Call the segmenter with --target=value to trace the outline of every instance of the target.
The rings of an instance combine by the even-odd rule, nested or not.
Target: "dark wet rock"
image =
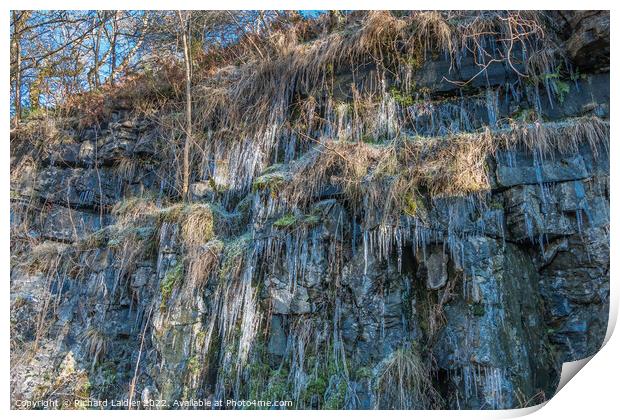
[[[509,187],[517,185],[536,184],[584,179],[589,175],[583,159],[581,155],[565,156],[557,158],[551,161],[538,162],[531,155],[512,152],[508,152],[513,155],[509,158],[506,156],[501,156],[498,160],[496,172],[498,187]],[[509,160],[515,163],[509,164],[503,163]]]
[[[273,316],[271,319],[271,325],[269,337],[268,349],[269,353],[279,356],[284,356],[286,353],[286,344],[287,340],[283,325],[283,320],[281,316]]]
[[[468,56],[463,58],[459,66],[454,66],[453,62],[446,58],[439,60],[433,60],[425,61],[420,71],[416,73],[416,85],[427,88],[434,92],[446,94],[447,93],[457,91],[462,83],[467,82],[473,87],[478,88],[484,88],[492,86],[504,85],[510,82],[514,82],[516,79],[514,72],[510,71],[503,62],[495,62],[486,67],[486,69],[481,66],[474,65],[474,60]]]
[[[609,106],[610,82],[608,73],[590,75],[566,83],[568,91],[563,98],[561,102],[556,98],[549,99],[545,98],[541,101],[542,105],[542,113],[546,118],[557,120],[562,118],[573,117],[584,115],[595,115],[602,118],[609,118]]]
[[[441,369],[451,372],[451,403],[457,406],[498,408],[514,406],[514,389],[521,389],[528,394],[537,392],[537,379],[553,373],[552,355],[547,352],[544,332],[538,328],[544,317],[540,310],[542,301],[537,296],[537,275],[528,255],[513,245],[503,248],[500,242],[482,237],[468,239],[463,264],[466,272],[470,273],[464,281],[472,300],[456,300],[445,306],[446,316],[453,320],[441,333],[433,352]]]
[[[275,314],[289,314],[291,310],[291,303],[293,298],[293,294],[289,290],[285,289],[271,289],[271,298],[272,312]]]
[[[604,71],[608,69],[610,48],[610,28],[609,11],[575,11],[570,18],[569,23],[572,34],[566,42],[566,49],[574,63],[581,69],[586,70],[595,70]]]
[[[73,166],[81,164],[83,162],[83,158],[80,153],[81,149],[81,144],[77,143],[73,143],[69,144],[62,144],[56,147],[53,147],[48,156],[45,162],[52,164],[62,166]]]
[[[141,134],[137,141],[132,150],[134,154],[141,156],[152,156],[156,154],[157,150],[156,144],[157,140],[157,136],[156,132],[152,131],[148,131],[148,132]]]
[[[61,206],[53,206],[49,212],[45,221],[42,227],[42,236],[45,238],[63,242],[71,242],[82,239],[100,229],[107,220],[101,220],[100,215],[71,209]]]
[[[131,285],[132,287],[137,288],[142,287],[146,285],[151,281],[152,275],[152,271],[151,267],[147,266],[142,266],[137,269],[132,280]]]
[[[447,256],[443,251],[439,250],[431,253],[424,262],[427,271],[426,284],[429,289],[435,290],[445,286],[448,279],[447,266]]]
[[[90,169],[82,168],[69,168],[47,167],[38,175],[34,188],[42,200],[68,206],[83,208],[93,208],[101,206],[105,207],[112,206],[120,200],[121,194],[119,186],[110,170],[94,168]]]
[[[134,139],[112,136],[103,141],[103,143],[98,152],[99,158],[105,163],[111,163],[121,158],[130,156],[132,152],[134,144]]]
[[[290,308],[291,313],[296,314],[306,314],[311,312],[311,305],[309,301],[308,293],[307,289],[301,286],[297,286],[294,293],[291,301]]]

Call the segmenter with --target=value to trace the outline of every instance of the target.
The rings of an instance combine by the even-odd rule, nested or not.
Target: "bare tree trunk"
[[[16,123],[19,123],[21,119],[21,104],[22,100],[21,91],[22,84],[21,77],[21,50],[19,45],[19,41],[16,42],[17,48],[16,46],[17,60],[17,66],[15,81],[15,95],[14,99],[15,103],[14,107],[15,109],[15,117]]]
[[[142,31],[139,36],[136,42],[130,51],[126,53],[124,58],[120,64],[121,65],[116,66],[115,71],[117,73],[122,73],[127,66],[131,63],[131,60],[134,56],[139,50],[141,46],[144,41],[148,28],[149,23],[147,11],[145,13],[142,20]]]
[[[114,86],[114,78],[116,70],[116,43],[118,28],[118,18],[119,12],[117,9],[114,13],[112,29],[113,33],[112,38],[110,45],[111,53],[111,63],[110,67],[111,67],[109,79],[110,85]]]
[[[12,11],[13,25],[15,34],[13,38],[15,55],[16,56],[15,75],[15,83],[14,106],[15,115],[14,118],[16,124],[20,122],[21,116],[21,106],[22,96],[21,98],[22,70],[21,46],[20,37],[20,18],[18,18],[17,11]]]
[[[95,19],[99,19],[99,25],[95,39],[93,55],[94,55],[93,72],[93,85],[96,90],[99,86],[99,68],[100,64],[99,57],[100,44],[103,26],[106,18],[105,11],[102,19],[99,12],[97,11]]]
[[[189,32],[189,24],[188,19],[184,19],[180,11],[177,11],[182,28],[182,38],[184,58],[185,68],[185,78],[186,90],[185,94],[186,104],[186,136],[183,154],[183,175],[182,196],[184,200],[189,201],[189,187],[190,165],[189,161],[192,138],[192,109],[191,86],[191,60],[189,42],[188,38]]]

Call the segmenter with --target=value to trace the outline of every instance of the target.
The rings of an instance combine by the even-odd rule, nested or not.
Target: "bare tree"
[[[11,61],[11,68],[12,78],[14,82],[14,119],[15,123],[19,123],[22,112],[22,56],[22,35],[24,31],[24,27],[29,15],[28,11],[14,11],[12,13],[12,22],[13,30],[11,34],[11,54],[13,58]]]
[[[179,21],[181,30],[181,35],[183,47],[183,53],[185,69],[185,106],[186,122],[185,131],[186,137],[183,152],[183,174],[182,195],[185,200],[189,201],[189,187],[190,165],[189,159],[192,140],[192,108],[191,85],[192,72],[191,65],[191,50],[189,44],[189,39],[191,32],[191,11],[177,11]]]
[[[39,108],[53,109],[75,94],[94,90],[103,85],[113,86],[119,80],[146,65],[152,58],[156,63],[163,59],[181,64],[185,74],[185,116],[182,129],[187,133],[183,154],[183,196],[187,195],[190,180],[187,174],[191,168],[192,128],[192,83],[196,83],[192,73],[194,64],[206,53],[222,51],[224,59],[233,55],[238,60],[269,57],[273,50],[260,39],[269,37],[273,20],[282,18],[276,11],[117,11],[36,10],[32,11],[11,11],[11,107],[12,123],[17,123],[24,114]],[[233,43],[241,44],[236,52],[225,48]]]

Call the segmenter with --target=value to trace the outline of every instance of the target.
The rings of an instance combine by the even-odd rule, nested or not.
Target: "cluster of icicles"
[[[269,221],[282,214],[283,205],[268,191],[255,191],[253,203],[254,211],[250,244],[240,262],[239,278],[219,284],[213,301],[218,302],[210,316],[207,340],[211,343],[213,330],[218,329],[220,350],[219,371],[215,393],[216,398],[224,398],[228,391],[227,378],[234,378],[233,395],[239,399],[243,380],[247,378],[246,368],[259,325],[266,322],[258,304],[257,287],[253,285],[259,265],[263,272],[277,272],[285,267],[291,291],[305,278],[307,268],[326,246],[320,227],[303,227],[288,231],[277,231],[269,227]],[[360,139],[364,129],[348,107],[328,100],[320,127],[309,125],[303,136],[289,128],[283,115],[274,115],[264,131],[252,137],[243,138],[234,144],[213,137],[204,153],[202,176],[206,179],[225,179],[229,186],[222,199],[224,206],[239,196],[250,192],[252,183],[270,164],[291,162],[316,145],[331,139]],[[443,209],[445,224],[428,225],[418,218],[404,215],[396,222],[361,229],[355,225],[356,215],[341,224],[352,222],[350,239],[340,235],[331,235],[327,246],[329,266],[340,267],[338,249],[349,246],[353,253],[362,252],[366,265],[371,255],[379,259],[387,259],[396,254],[400,271],[404,247],[410,246],[414,253],[423,252],[433,243],[441,243],[456,265],[464,265],[464,244],[468,237],[478,236],[487,230],[486,221],[491,219],[504,239],[503,210],[492,210],[486,205],[487,193],[482,195],[445,199],[433,207]],[[501,104],[498,91],[490,89],[482,96],[442,102],[419,101],[409,106],[400,105],[385,89],[377,106],[371,136],[376,139],[392,138],[400,133],[412,133],[425,136],[438,136],[475,130],[484,126],[497,127]],[[309,332],[303,329],[289,336],[289,348],[292,365],[289,377],[297,396],[303,391],[307,376],[304,365],[304,354]],[[467,367],[463,372],[467,394],[474,393],[481,387],[488,389],[493,398],[488,404],[499,407],[503,394],[499,386],[503,372],[496,370],[485,372],[469,371]],[[537,90],[511,85],[504,94],[505,102],[520,101],[523,95],[531,96],[540,109],[540,98]],[[345,357],[338,331],[339,316],[337,312],[333,316],[333,350],[339,359]],[[531,227],[531,240],[543,246],[545,238],[535,238]],[[313,119],[319,108],[308,110],[309,118]],[[523,209],[527,224],[531,224],[527,209]],[[542,198],[546,187],[541,180],[540,185]],[[490,217],[473,217],[489,211]],[[468,268],[463,267],[466,286]]]

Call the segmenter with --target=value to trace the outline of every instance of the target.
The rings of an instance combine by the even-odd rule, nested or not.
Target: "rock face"
[[[599,71],[595,74],[584,73],[561,101],[543,94],[530,98],[503,87],[517,76],[491,78],[446,100],[445,93],[457,91],[455,85],[432,87],[441,95],[407,106],[407,130],[429,137],[496,127],[518,109],[534,109],[553,127],[575,134],[575,147],[555,147],[548,153],[517,146],[500,149],[484,158],[489,188],[478,195],[432,197],[428,190],[407,201],[407,209],[389,223],[368,224],[374,214],[367,194],[357,206],[331,173],[317,189],[308,178],[304,206],[287,209],[278,199],[312,155],[312,145],[296,149],[290,132],[259,163],[254,152],[264,145],[266,136],[225,148],[237,161],[221,161],[223,155],[202,157],[206,164],[192,180],[192,205],[165,203],[174,195],[170,162],[157,166],[164,138],[160,128],[146,117],[136,116],[126,104],[115,108],[104,125],[67,129],[70,144],[49,144],[46,153],[24,160],[12,155],[12,255],[16,261],[11,270],[12,401],[57,398],[60,391],[79,400],[128,398],[148,409],[155,400],[166,400],[172,409],[188,399],[291,400],[296,408],[407,408],[504,409],[536,404],[554,395],[563,362],[589,357],[598,350],[606,333],[609,299],[609,131],[599,135],[572,129],[576,118],[591,118],[606,127],[609,107],[609,74]],[[586,70],[595,64],[576,59],[604,40],[609,17],[590,15],[572,18],[579,31],[567,40],[567,52]],[[441,58],[427,62],[417,76],[421,83],[442,80],[445,64]],[[192,208],[208,204],[209,213],[197,223]],[[465,60],[459,70],[465,77],[477,69]],[[405,110],[392,99],[389,103],[397,111]]]
[[[608,16],[605,12],[597,11],[580,11],[569,14],[568,21],[572,32],[570,38],[568,38],[566,48],[573,62],[581,68],[588,69],[599,69],[604,70],[609,68],[610,36],[610,22]]]

